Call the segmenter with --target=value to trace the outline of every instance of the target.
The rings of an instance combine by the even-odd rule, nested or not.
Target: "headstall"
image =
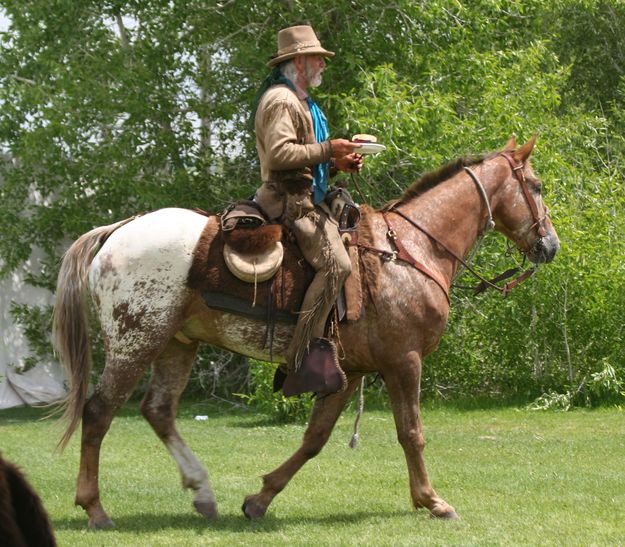
[[[516,278],[502,286],[495,284],[501,281],[508,279],[520,271],[520,266],[510,269],[491,280],[487,279],[474,270],[466,261],[417,222],[398,209],[395,203],[387,209],[382,212],[383,217],[387,226],[387,238],[394,250],[388,251],[375,248],[355,241],[351,243],[361,249],[378,254],[383,260],[390,261],[400,260],[409,264],[431,279],[441,288],[449,303],[449,290],[445,281],[441,274],[432,270],[412,256],[402,243],[389,218],[389,213],[394,213],[402,218],[437,244],[456,260],[468,271],[481,281],[474,289],[474,293],[478,294],[489,288],[495,289],[505,296],[515,287],[527,279],[536,271],[536,267],[532,267],[526,270]],[[536,228],[539,236],[544,237],[547,233],[543,226],[546,216],[539,217],[537,204],[529,190],[524,171],[524,163],[516,164],[514,159],[506,152],[500,153],[508,162],[521,188],[532,215],[534,222],[531,228]],[[474,182],[479,193],[487,208],[488,216],[484,232],[495,227],[489,200],[483,185],[473,170],[468,167],[463,168]]]

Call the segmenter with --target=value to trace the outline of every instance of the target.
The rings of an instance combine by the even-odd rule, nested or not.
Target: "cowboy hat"
[[[299,55],[320,55],[326,57],[333,57],[335,53],[324,49],[321,45],[312,27],[307,25],[299,25],[280,30],[278,33],[278,52],[272,56],[270,60],[267,64],[268,67],[274,67],[282,62],[293,58]]]

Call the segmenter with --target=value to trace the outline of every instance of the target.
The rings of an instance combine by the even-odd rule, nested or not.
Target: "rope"
[[[472,179],[476,185],[479,192],[487,208],[488,214],[488,218],[486,226],[484,230],[485,231],[491,230],[495,228],[495,223],[493,219],[492,211],[490,203],[487,195],[482,183],[474,172],[470,168],[465,166],[464,169],[467,174],[469,174]]]
[[[351,172],[351,179],[362,201],[362,204],[366,204],[368,203],[357,181],[356,177],[353,172],[352,174]]]
[[[359,394],[358,409],[356,419],[354,425],[353,434],[351,439],[349,443],[349,448],[355,449],[359,442],[359,432],[362,416],[364,412],[364,392],[365,378],[366,377],[362,376],[360,385],[359,390]]]

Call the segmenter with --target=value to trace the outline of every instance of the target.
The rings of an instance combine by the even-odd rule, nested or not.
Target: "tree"
[[[543,391],[575,385],[608,360],[619,375],[625,374],[622,339],[624,222],[622,218],[625,115],[621,114],[625,89],[621,62],[625,46],[618,22],[625,20],[625,8],[621,1],[558,0],[554,2],[500,0],[416,2],[412,0],[356,2],[294,0],[180,1],[4,0],[0,3],[13,22],[0,44],[0,148],[11,160],[0,164],[0,254],[3,274],[21,266],[35,244],[47,251],[43,274],[31,282],[53,288],[59,256],[65,243],[94,226],[164,206],[200,207],[217,212],[233,199],[249,196],[258,185],[258,167],[248,118],[257,85],[267,73],[265,62],[274,51],[276,30],[299,21],[311,21],[325,47],[336,52],[316,96],[329,115],[333,135],[346,137],[359,132],[375,133],[390,147],[387,154],[369,160],[361,185],[368,200],[375,206],[396,195],[420,174],[460,155],[497,149],[515,132],[521,140],[539,132],[539,147],[533,159],[564,246],[556,262],[503,301],[492,295],[474,300],[457,292],[449,331],[426,371],[425,382],[428,392],[499,393],[529,397]],[[488,237],[477,260],[485,271],[504,269],[502,240]]]

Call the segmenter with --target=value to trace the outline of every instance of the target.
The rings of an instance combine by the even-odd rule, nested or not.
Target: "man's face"
[[[322,73],[326,66],[324,58],[320,55],[303,56],[303,75],[309,87],[313,87],[314,88],[320,86],[322,82]]]

